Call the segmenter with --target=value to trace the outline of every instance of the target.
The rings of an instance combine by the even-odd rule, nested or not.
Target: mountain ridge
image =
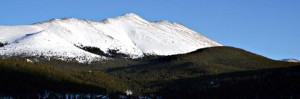
[[[299,63],[300,61],[298,59],[292,58],[284,58],[286,59],[281,59],[281,61],[290,62],[294,62]]]
[[[107,18],[102,21],[94,21],[72,18],[54,19],[47,21],[36,23],[32,25],[10,26],[0,26],[0,34],[5,36],[0,37],[0,42],[7,42],[8,44],[0,48],[0,56],[19,56],[17,55],[33,56],[59,57],[63,59],[75,59],[80,62],[107,59],[107,57],[91,53],[80,48],[77,46],[98,48],[106,54],[110,54],[109,51],[113,50],[117,53],[128,55],[128,58],[140,58],[145,56],[143,55],[156,55],[163,56],[187,53],[201,48],[217,46],[222,46],[222,45],[180,24],[172,22],[164,21],[150,22],[133,13],[129,13],[113,18]]]

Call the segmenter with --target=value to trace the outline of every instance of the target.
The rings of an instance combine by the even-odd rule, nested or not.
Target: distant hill
[[[188,63],[194,66],[198,66],[202,68],[205,68],[209,70],[211,68],[214,72],[216,68],[220,68],[217,70],[227,72],[232,70],[233,71],[240,71],[244,70],[270,68],[283,67],[298,64],[296,63],[289,63],[270,59],[263,56],[252,53],[239,48],[229,47],[223,46],[225,47],[213,47],[200,49],[193,52],[187,54],[175,55],[160,58],[157,60],[164,60],[173,63],[173,64]]]

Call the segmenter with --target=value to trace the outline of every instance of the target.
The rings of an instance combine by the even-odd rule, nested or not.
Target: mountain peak
[[[128,17],[141,18],[140,16],[134,13],[127,13],[122,15],[122,16]]]
[[[121,20],[125,20],[130,21],[128,20],[132,21],[136,21],[145,22],[149,22],[138,15],[134,13],[128,13],[126,14],[121,15],[123,16],[119,16],[113,19]]]

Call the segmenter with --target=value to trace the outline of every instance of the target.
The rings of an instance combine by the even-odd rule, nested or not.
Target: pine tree
[[[0,42],[0,47],[4,47],[2,46],[9,44],[7,42],[5,43]]]
[[[3,47],[4,45],[1,41],[0,43],[0,47]]]

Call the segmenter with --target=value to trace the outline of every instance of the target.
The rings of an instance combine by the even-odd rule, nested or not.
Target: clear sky
[[[190,28],[224,45],[238,47],[273,59],[290,58],[295,58],[300,59],[300,0],[2,0],[0,3],[0,25],[11,25],[30,24],[41,21],[45,21],[54,18],[72,17],[77,18],[93,20],[102,20],[105,18],[118,16],[127,13],[135,13],[146,19],[151,21],[162,20],[167,20],[181,23]]]

